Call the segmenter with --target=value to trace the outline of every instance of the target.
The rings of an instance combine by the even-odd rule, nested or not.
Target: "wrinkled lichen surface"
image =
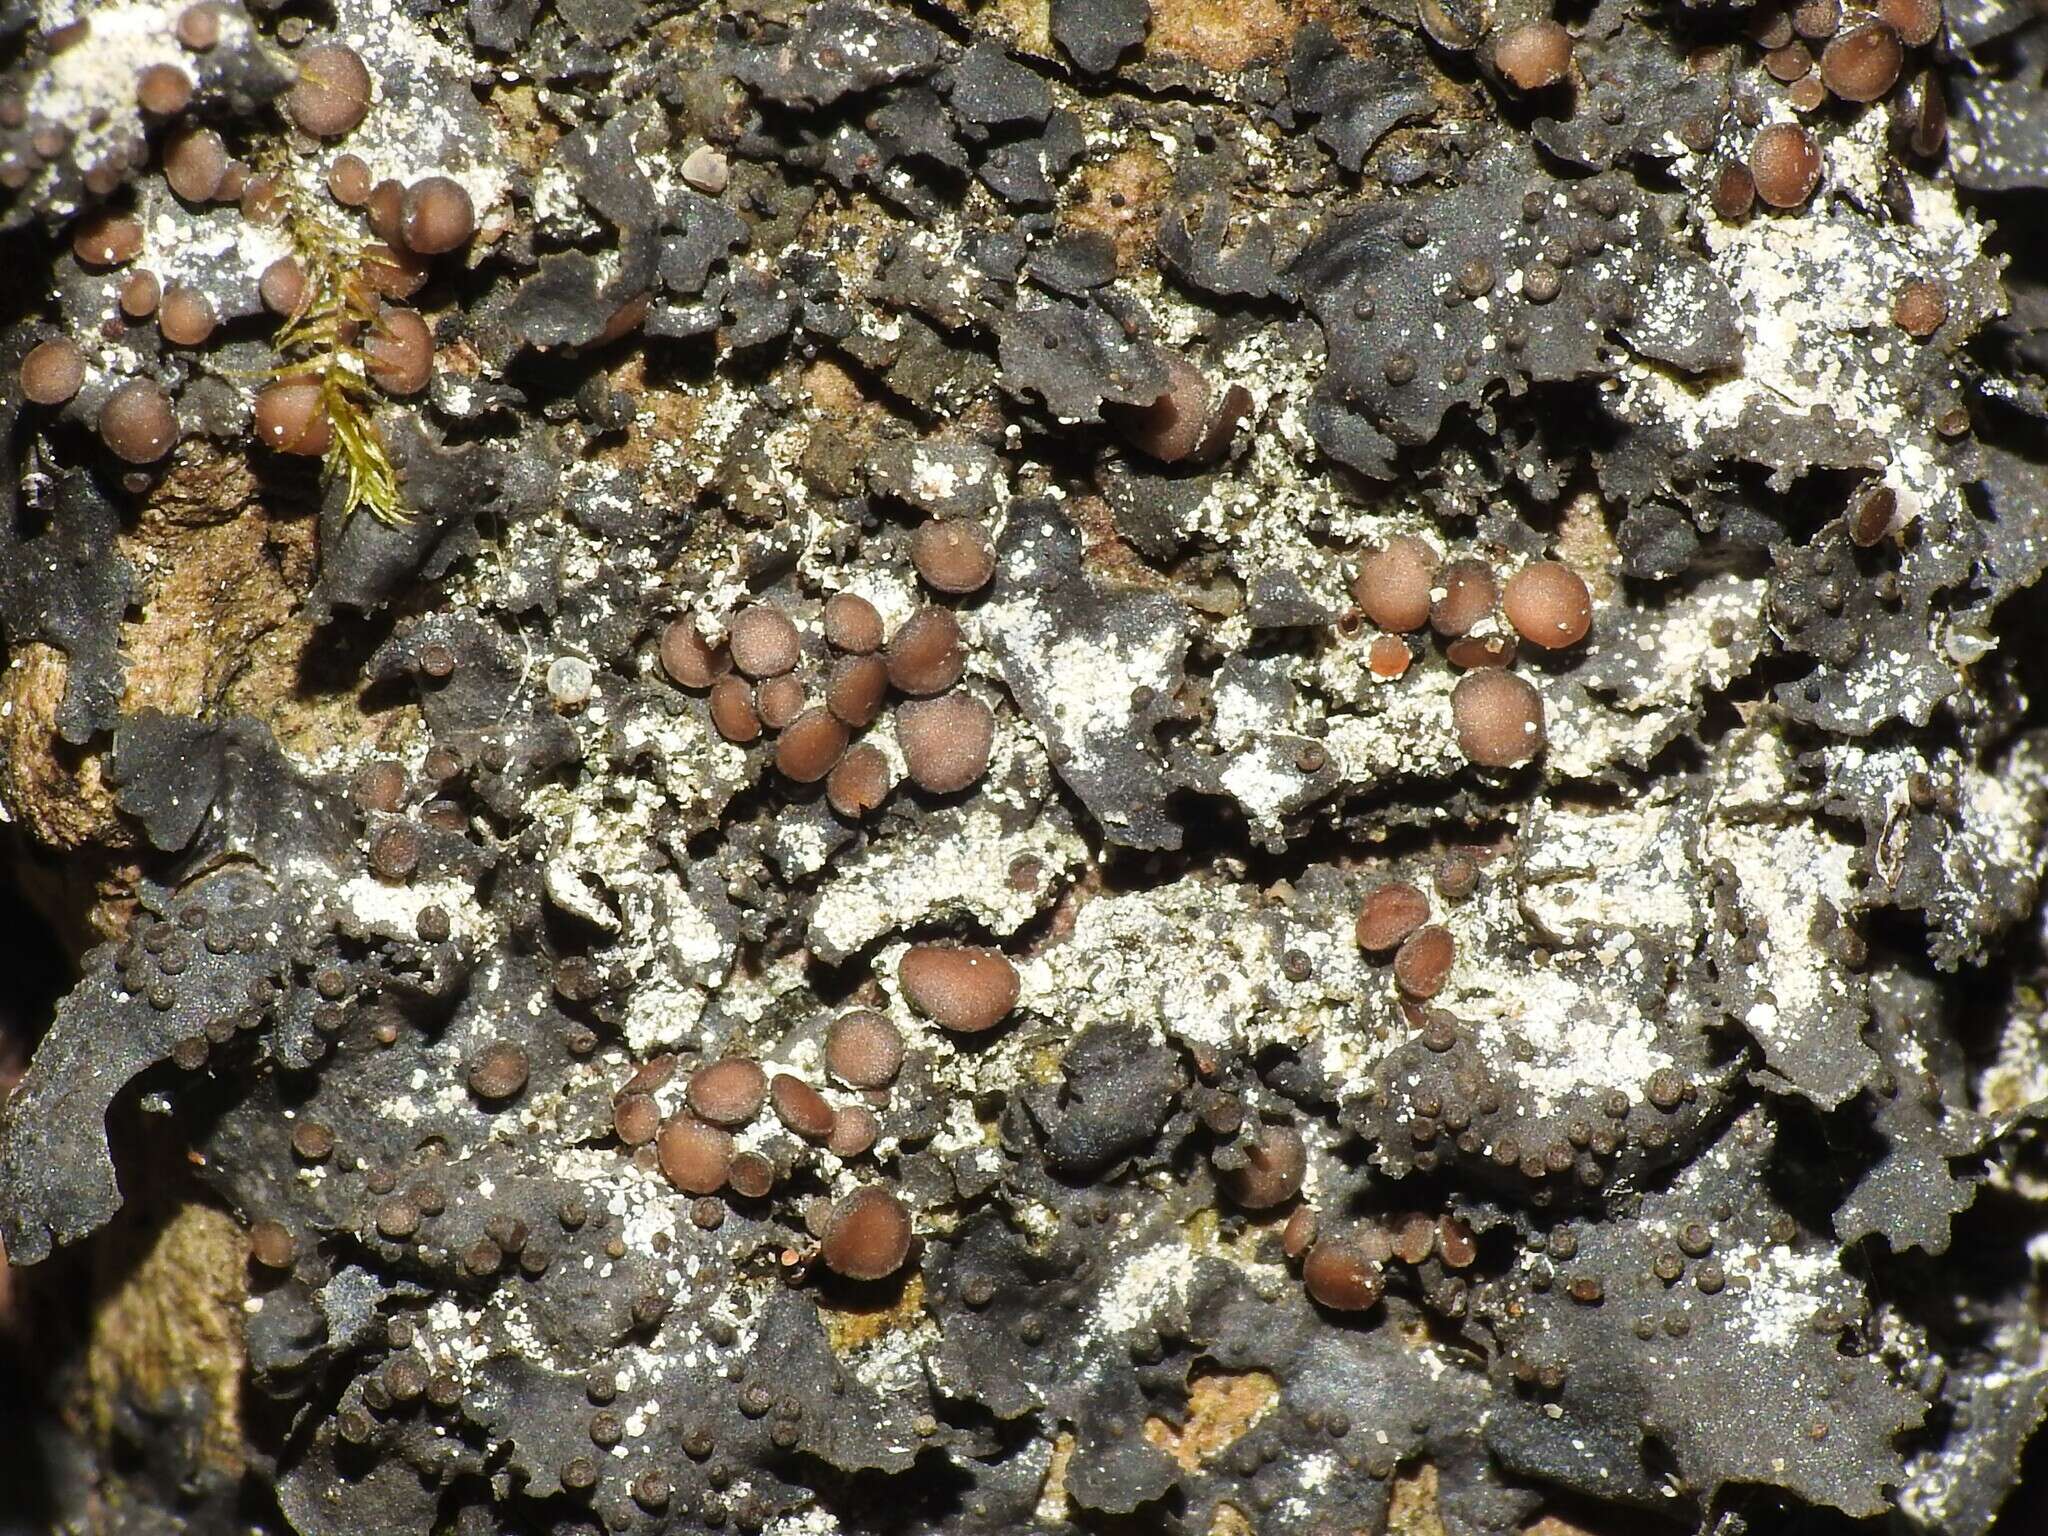
[[[165,0],[0,6],[5,516],[0,516],[0,819],[19,882],[82,958],[0,1117],[0,1233],[20,1291],[77,1323],[27,1342],[51,1430],[37,1507],[63,1529],[146,1532],[1234,1532],[1991,1531],[2048,1405],[2042,1253],[2048,634],[2048,298],[2038,226],[2048,175],[2048,21],[2026,3],[1960,0],[1874,102],[1835,100],[1777,8],[1574,6],[1567,78],[1521,91],[1494,51],[1535,9],[1433,0],[818,0],[218,6],[219,41],[194,54]],[[416,294],[435,346],[426,390],[362,407],[399,476],[400,516],[350,512],[345,483],[254,435],[251,399],[282,367],[258,285],[298,228],[175,196],[155,166],[169,135],[195,123],[347,231],[326,186],[337,155],[401,185],[446,176],[469,196],[476,227]],[[953,613],[993,738],[967,789],[918,788],[900,688],[866,729],[894,790],[863,818],[779,768],[775,736],[735,742],[661,658],[679,620],[709,647],[753,604],[794,621],[812,704],[830,669],[824,602],[865,597],[891,634],[927,604]],[[1505,769],[1467,760],[1445,645],[1367,623],[1351,589],[1362,556],[1403,534],[1502,573],[1555,558],[1591,592],[1586,639],[1512,660],[1542,703],[1542,750]],[[628,1089],[676,1123],[696,1068],[735,1055],[801,1080],[873,1144],[806,1136],[767,1110],[733,1134],[767,1191],[686,1194],[622,1127]],[[907,951],[993,945],[1016,967],[1015,1007],[986,1033],[950,1033],[905,995]],[[1455,957],[1431,996],[1354,937],[1361,901],[1392,880],[1423,891]],[[866,1186],[900,1200],[915,1236],[892,1274],[852,1280],[825,1261],[825,1212]],[[281,110],[305,49],[348,44],[374,82],[362,125],[321,141]],[[115,460],[95,432],[117,387],[146,377],[175,404],[179,443],[146,468]],[[1763,130],[1797,122],[1818,156],[1816,190],[1785,208],[1729,200]],[[895,1022],[909,1054],[886,1090],[833,1079],[824,1031],[855,1006]],[[955,518],[988,531],[993,575],[950,596],[919,577],[914,530]],[[219,329],[182,348],[118,307],[133,269],[203,293]],[[52,337],[80,348],[84,382],[58,406],[24,399],[17,367]],[[74,231],[108,206],[140,221],[141,254],[113,271],[74,255]],[[1380,1293],[1352,1308],[1303,1280],[1312,1242],[1362,1257]],[[138,72],[169,63],[196,88],[173,122],[136,106]],[[1194,378],[1210,430],[1177,453],[1149,434]],[[1268,1148],[1298,1136],[1305,1163],[1276,1202],[1252,1196]],[[1906,291],[1940,297],[1936,324],[1907,326]]]

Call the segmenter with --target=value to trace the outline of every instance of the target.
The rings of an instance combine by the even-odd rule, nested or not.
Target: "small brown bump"
[[[1244,1145],[1245,1164],[1226,1173],[1224,1183],[1233,1201],[1248,1209],[1267,1209],[1284,1203],[1299,1194],[1306,1171],[1306,1147],[1299,1133],[1289,1126],[1262,1125]]]
[[[1716,216],[1725,222],[1738,222],[1748,217],[1753,208],[1756,196],[1756,188],[1747,164],[1732,161],[1723,164],[1716,176],[1711,196],[1711,202]]]
[[[979,780],[988,769],[993,742],[994,716],[986,704],[964,692],[953,692],[934,699],[908,701],[895,713],[896,732],[909,776],[920,789],[939,794],[958,792]]]
[[[131,379],[114,390],[101,405],[97,425],[102,442],[118,458],[133,465],[147,465],[161,460],[178,440],[178,422],[169,399],[158,385],[149,379]]]
[[[770,1081],[769,1094],[774,1113],[788,1129],[807,1140],[821,1142],[828,1139],[837,1119],[832,1106],[818,1091],[791,1074],[779,1073]]]
[[[826,780],[826,797],[837,814],[857,821],[879,807],[887,798],[892,787],[892,772],[887,758],[876,746],[863,742],[852,746],[834,767]]]
[[[1477,1258],[1477,1242],[1468,1224],[1458,1217],[1445,1216],[1438,1219],[1438,1251],[1445,1267],[1454,1270],[1462,1270],[1471,1266]]]
[[[309,1163],[324,1162],[333,1152],[335,1141],[332,1130],[320,1121],[301,1121],[295,1124],[290,1138],[295,1156]]]
[[[923,581],[938,592],[959,596],[977,591],[988,583],[995,571],[995,555],[989,535],[981,525],[964,519],[930,520],[919,526],[911,538],[911,559]]]
[[[674,1078],[677,1062],[673,1055],[663,1053],[639,1065],[619,1090],[621,1094],[636,1093],[656,1093]]]
[[[74,341],[60,337],[42,342],[28,352],[20,364],[18,376],[23,396],[37,405],[54,406],[64,404],[74,397],[83,385],[86,369],[84,354]]]
[[[417,1233],[421,1223],[421,1213],[411,1201],[402,1196],[394,1195],[381,1201],[375,1211],[374,1220],[377,1231],[385,1237],[394,1240],[405,1240]]]
[[[332,428],[321,385],[311,379],[283,379],[267,385],[257,393],[252,406],[253,425],[258,440],[274,451],[315,458],[325,453],[332,440]]]
[[[966,659],[959,623],[951,611],[934,606],[919,609],[898,628],[887,649],[887,666],[890,682],[901,691],[915,696],[926,696],[940,693],[956,684],[964,672]]]
[[[838,1110],[834,1127],[827,1142],[827,1149],[842,1160],[851,1160],[864,1154],[873,1147],[880,1134],[880,1124],[875,1114],[864,1106],[852,1105]]]
[[[398,250],[384,242],[363,247],[357,263],[357,269],[364,282],[379,295],[387,300],[402,301],[409,299],[423,287],[429,274],[423,260],[409,252]]]
[[[260,300],[270,313],[282,317],[295,314],[306,295],[306,282],[304,268],[295,257],[287,256],[269,264],[259,278],[258,291]]]
[[[230,159],[222,136],[211,128],[189,127],[167,137],[162,153],[162,165],[165,180],[175,194],[186,202],[203,203],[216,196],[225,177]]]
[[[1283,1253],[1289,1260],[1299,1260],[1315,1242],[1317,1223],[1316,1214],[1312,1207],[1304,1205],[1295,1209],[1289,1216],[1282,1229],[1281,1244]]]
[[[368,113],[372,92],[371,76],[358,53],[344,44],[329,41],[306,48],[298,59],[298,78],[285,97],[285,108],[295,125],[312,136],[323,138],[336,138],[354,129]]]
[[[369,868],[378,879],[391,883],[403,883],[416,872],[424,847],[423,837],[418,828],[408,822],[397,822],[381,828],[371,841],[368,857]]]
[[[256,1222],[248,1229],[249,1254],[256,1264],[266,1269],[277,1270],[288,1269],[295,1262],[297,1251],[296,1240],[290,1230],[279,1222],[265,1219]]]
[[[628,1147],[638,1147],[653,1141],[660,1131],[662,1118],[658,1104],[652,1095],[644,1093],[628,1093],[620,1096],[614,1103],[614,1129],[621,1143]]]
[[[358,155],[343,153],[336,156],[329,168],[326,181],[330,194],[343,207],[358,208],[366,203],[374,182],[368,165]]]
[[[1432,598],[1429,614],[1430,627],[1439,635],[1448,638],[1461,638],[1490,613],[1499,594],[1492,567],[1478,559],[1462,559],[1447,563],[1439,571],[1433,586],[1443,594]]]
[[[425,388],[432,374],[434,343],[430,328],[418,313],[408,308],[382,306],[361,347],[372,380],[387,393],[400,397],[415,394]]]
[[[761,1066],[751,1059],[736,1056],[700,1068],[692,1074],[686,1086],[685,1096],[691,1110],[704,1121],[715,1126],[735,1128],[748,1124],[758,1115],[767,1098],[767,1078]]]
[[[801,658],[801,640],[794,623],[779,609],[767,604],[756,604],[741,611],[729,623],[727,644],[734,664],[741,673],[757,679],[790,672]]]
[[[1879,18],[1897,32],[1902,42],[1911,47],[1924,46],[1933,40],[1941,28],[1943,17],[1942,0],[1879,0],[1876,8]]]
[[[191,103],[194,93],[194,81],[185,70],[173,64],[157,63],[145,67],[137,76],[136,99],[142,110],[160,117],[169,117],[184,111]]]
[[[1333,1311],[1364,1311],[1378,1304],[1385,1290],[1380,1266],[1371,1259],[1355,1241],[1343,1238],[1326,1238],[1317,1241],[1303,1260],[1302,1278],[1307,1291],[1317,1303]]]
[[[159,330],[165,341],[178,346],[199,346],[210,338],[217,326],[217,318],[212,304],[201,290],[182,284],[173,284],[163,292],[158,318]]]
[[[454,250],[468,242],[476,230],[475,210],[470,196],[460,183],[442,175],[424,177],[405,191],[402,208],[402,239],[406,247],[419,255],[437,255]]]
[[[763,726],[771,731],[781,731],[794,722],[803,712],[807,705],[807,696],[803,682],[794,674],[784,674],[778,677],[763,680],[755,688],[755,707]]]
[[[709,712],[713,725],[725,740],[743,745],[758,739],[761,733],[761,723],[754,704],[754,689],[739,678],[725,677],[712,684],[708,701]]]
[[[1586,638],[1591,622],[1591,598],[1585,583],[1572,568],[1553,560],[1537,560],[1511,575],[1503,592],[1503,610],[1521,639],[1546,650],[1567,648]]]
[[[205,52],[217,45],[221,34],[221,8],[208,1],[190,6],[181,13],[174,27],[175,36],[182,46],[193,52]]]
[[[788,725],[776,745],[776,768],[786,778],[797,783],[814,783],[826,777],[844,754],[849,740],[847,726],[824,707],[812,707]]]
[[[889,681],[887,666],[880,657],[872,655],[854,655],[842,658],[833,665],[825,687],[825,706],[838,718],[854,729],[863,729],[876,718],[886,697]]]
[[[1390,681],[1404,675],[1412,663],[1413,657],[1407,643],[1392,634],[1376,635],[1368,648],[1367,665],[1375,677]]]
[[[1453,689],[1451,699],[1453,723],[1460,751],[1470,762],[1483,767],[1510,767],[1529,761],[1545,744],[1543,699],[1529,682],[1503,669],[1481,669],[1466,673]]]
[[[1825,41],[1839,29],[1842,15],[1841,0],[1802,0],[1793,9],[1790,16],[1793,29],[1799,36],[1814,41]]]
[[[77,261],[91,267],[114,267],[132,261],[142,250],[144,234],[140,221],[129,215],[101,211],[84,216],[74,228],[72,248]]]
[[[351,780],[350,798],[360,811],[390,813],[397,811],[404,802],[407,775],[399,764],[389,759],[379,759],[365,765]]]
[[[823,610],[823,629],[828,643],[836,649],[853,654],[866,655],[879,650],[883,642],[883,627],[880,614],[868,600],[850,592],[839,592],[827,600]]]
[[[1469,854],[1454,852],[1444,856],[1438,864],[1432,881],[1439,894],[1449,900],[1462,900],[1471,895],[1477,886],[1480,871],[1477,862]]]
[[[364,212],[373,234],[394,248],[406,249],[403,240],[403,217],[405,190],[404,185],[391,177],[374,182],[364,201]]]
[[[1541,305],[1554,301],[1563,289],[1563,273],[1558,263],[1548,259],[1539,259],[1529,263],[1523,273],[1522,293],[1530,302]]]
[[[1353,598],[1372,623],[1389,632],[1406,633],[1419,629],[1429,620],[1432,588],[1441,560],[1436,550],[1420,538],[1399,536],[1364,557],[1352,585]]]
[[[1444,659],[1461,672],[1472,672],[1477,668],[1504,668],[1512,665],[1516,656],[1516,638],[1511,635],[1465,635],[1444,646]]]
[[[1896,524],[1899,497],[1891,486],[1879,485],[1863,496],[1854,508],[1850,524],[1850,538],[1859,547],[1868,548],[1874,546],[1890,532]]]
[[[1365,897],[1359,909],[1355,925],[1355,938],[1359,947],[1370,952],[1381,953],[1393,950],[1430,919],[1430,909],[1427,897],[1413,885],[1397,881],[1378,886]]]
[[[872,1010],[858,1009],[841,1015],[828,1027],[824,1048],[825,1065],[836,1078],[852,1087],[865,1089],[884,1088],[895,1079],[904,1061],[905,1047],[901,1033],[892,1022]]]
[[[1201,371],[1184,359],[1168,353],[1164,359],[1167,373],[1166,389],[1153,401],[1143,406],[1115,405],[1106,413],[1132,445],[1159,462],[1173,464],[1197,455],[1210,434],[1210,388]]]
[[[1456,944],[1450,932],[1439,924],[1419,927],[1402,942],[1394,957],[1393,968],[1396,983],[1407,996],[1419,999],[1434,997],[1444,985],[1456,956]]]
[[[1683,1076],[1674,1069],[1666,1067],[1656,1069],[1650,1074],[1645,1087],[1646,1096],[1655,1107],[1668,1112],[1676,1109],[1683,1102],[1685,1083]]]
[[[734,1147],[730,1133],[687,1115],[672,1118],[660,1131],[657,1148],[659,1165],[670,1182],[684,1193],[700,1196],[714,1194],[724,1186]]]
[[[732,666],[730,658],[722,646],[714,647],[706,643],[688,617],[679,617],[664,627],[658,647],[659,658],[665,672],[679,686],[692,689],[707,689]]]
[[[996,1026],[1008,1015],[1020,996],[1021,980],[1013,964],[1000,951],[982,947],[945,944],[918,944],[906,949],[899,964],[899,982],[904,998],[917,1012],[956,1033],[981,1033]]]
[[[1917,280],[1904,285],[1895,297],[1892,312],[1893,323],[1916,339],[1925,339],[1934,334],[1946,320],[1948,313],[1948,301],[1943,287],[1935,282]]]
[[[1437,1227],[1435,1219],[1424,1213],[1408,1213],[1395,1224],[1392,1235],[1392,1255],[1408,1265],[1418,1265],[1424,1262],[1434,1253],[1437,1239]]]
[[[1502,35],[1494,46],[1494,62],[1501,75],[1518,90],[1527,92],[1543,89],[1565,78],[1571,69],[1573,40],[1563,25],[1547,19],[1523,24]]]
[[[118,303],[124,318],[137,321],[148,318],[155,313],[161,297],[161,286],[156,274],[145,269],[135,271],[123,281],[118,294]]]
[[[1802,42],[1794,41],[1785,47],[1773,51],[1766,55],[1764,62],[1766,72],[1781,83],[1788,84],[1805,79],[1813,71],[1813,59],[1810,51]]]
[[[1752,142],[1748,165],[1759,198],[1773,208],[1788,209],[1804,205],[1818,187],[1823,164],[1820,149],[1811,132],[1798,124],[1778,123],[1761,128]]]
[[[880,1280],[898,1271],[908,1258],[913,1234],[909,1211],[891,1192],[879,1186],[865,1185],[834,1203],[821,1244],[821,1255],[827,1267],[839,1276],[860,1281]]]
[[[1821,78],[1826,87],[1842,100],[1860,103],[1875,101],[1885,95],[1897,81],[1905,59],[1899,35],[1889,24],[1874,22],[1839,32],[1827,45],[1821,57]]]
[[[511,1042],[494,1040],[472,1059],[468,1072],[468,1084],[474,1095],[488,1102],[499,1103],[514,1097],[526,1086],[529,1074],[529,1058],[525,1048]]]
[[[735,1153],[727,1169],[726,1182],[732,1193],[746,1199],[763,1199],[772,1191],[775,1181],[774,1164],[759,1152],[747,1150]]]

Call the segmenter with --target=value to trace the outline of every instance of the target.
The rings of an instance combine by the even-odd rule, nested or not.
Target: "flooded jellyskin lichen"
[[[2025,1519],[2027,1448],[2048,1405],[2040,1282],[2048,648],[2034,598],[2048,561],[2048,300],[2027,234],[2048,169],[2047,21],[2023,6],[1357,7],[1164,0],[333,5],[51,0],[0,20],[0,236],[21,282],[0,322],[0,854],[20,895],[21,996],[0,1006],[0,1339],[49,1446],[30,1504],[53,1528],[289,1532],[1209,1533],[1914,1530],[1973,1536]]]

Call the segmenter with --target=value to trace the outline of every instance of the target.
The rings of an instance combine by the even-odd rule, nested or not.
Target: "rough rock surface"
[[[2048,1408],[2042,1126],[2047,1107],[2048,284],[2032,230],[2048,176],[2048,18],[2023,3],[1575,8],[1558,34],[1528,5],[1153,0],[266,3],[45,0],[1,8],[0,349],[0,850],[21,897],[20,954],[62,946],[65,984],[0,1002],[0,1334],[35,1406],[12,1504],[49,1529],[144,1533],[853,1532],[1540,1533],[2030,1529],[2026,1450]]]

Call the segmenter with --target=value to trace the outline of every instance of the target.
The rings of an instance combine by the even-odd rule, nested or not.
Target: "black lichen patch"
[[[87,474],[74,470],[60,479],[41,514],[45,526],[32,534],[19,517],[0,521],[0,624],[12,645],[41,640],[64,651],[69,664],[65,695],[56,723],[65,740],[80,745],[116,723],[122,679],[118,628],[130,599],[132,571],[115,546],[120,521],[113,507]]]
[[[273,1018],[286,953],[277,933],[285,912],[268,880],[244,868],[225,870],[187,887],[175,900],[162,891],[145,892],[145,913],[129,942],[96,950],[81,986],[68,998],[0,1120],[0,1171],[10,1195],[0,1237],[14,1263],[33,1264],[49,1256],[54,1245],[75,1242],[110,1220],[122,1202],[107,1139],[107,1118],[114,1101],[139,1075],[170,1060],[185,1074],[203,1070],[214,1051],[237,1055],[236,1038]]]
[[[1320,394],[1338,413],[1365,416],[1367,428],[1404,447],[1429,443],[1453,407],[1479,408],[1491,390],[1606,376],[1616,371],[1631,351],[1695,373],[1729,365],[1739,355],[1735,310],[1722,279],[1669,235],[1657,198],[1613,175],[1566,183],[1550,176],[1532,155],[1501,148],[1475,158],[1453,190],[1396,198],[1332,216],[1289,273],[1324,332],[1330,362]]]
[[[1150,11],[1143,0],[1052,0],[1049,21],[1052,37],[1084,73],[1098,75],[1112,71],[1123,55],[1144,40]]]
[[[1112,840],[1137,848],[1176,848],[1181,835],[1166,802],[1174,786],[1152,733],[1175,712],[1175,691],[1181,686],[1185,611],[1164,594],[1121,591],[1092,577],[1083,566],[1081,537],[1051,503],[1012,503],[993,598],[982,614],[998,668],[1024,714],[1045,737],[1054,768],[1082,799]],[[1081,671],[1091,680],[1090,693],[1079,699],[1061,696],[1071,671],[1060,656],[1061,647],[1087,652]]]
[[[1361,58],[1343,47],[1323,22],[1311,22],[1297,32],[1287,72],[1290,104],[1313,121],[1313,132],[1345,170],[1356,174],[1379,141],[1401,123],[1428,119],[1438,105],[1418,73],[1400,67],[1380,56]]]
[[[1725,1485],[1765,1481],[1854,1516],[1877,1514],[1905,1476],[1894,1438],[1920,1421],[1925,1404],[1891,1380],[1880,1361],[1840,1346],[1867,1326],[1870,1302],[1818,1244],[1791,1224],[1761,1193],[1773,1137],[1760,1115],[1747,1114],[1666,1193],[1650,1198],[1628,1226],[1576,1225],[1527,1256],[1517,1273],[1474,1297],[1475,1313],[1493,1318],[1505,1352],[1496,1368],[1506,1387],[1528,1370],[1528,1387],[1511,1387],[1487,1435],[1494,1452],[1515,1468],[1571,1488],[1655,1496],[1664,1456],[1684,1491],[1704,1498]],[[1792,1433],[1760,1435],[1764,1424],[1783,1425]],[[1555,1388],[1543,1384],[1546,1366],[1562,1377]]]
[[[2013,192],[2040,181],[2040,18],[2008,4],[1955,6],[1878,103],[1814,102],[1826,6],[1745,20],[1604,6],[1569,19],[1569,78],[1517,89],[1501,55],[1525,15],[1195,3],[470,4],[443,17],[340,0],[330,23],[86,0],[80,32],[24,33],[0,84],[0,225],[40,228],[7,357],[0,625],[64,661],[0,673],[0,801],[36,890],[92,891],[101,934],[0,1121],[0,1232],[20,1273],[115,1217],[133,1115],[249,1236],[239,1508],[293,1531],[843,1532],[1527,1530],[1562,1494],[1576,1519],[1788,1531],[1840,1515],[1983,1536],[2041,1423],[2039,876],[2048,812],[2035,589],[2048,565],[2048,314]],[[292,252],[333,270],[336,335],[401,336],[425,384],[366,406],[410,520],[361,519],[247,432]],[[190,1392],[150,1405],[158,1456],[60,1461],[63,1492],[147,1527],[205,1523],[172,1487],[204,1405]],[[336,39],[368,72],[361,124],[325,140],[269,98]],[[1814,154],[1811,196],[1756,202],[1758,131],[1797,118]],[[182,561],[264,516],[265,608]],[[459,251],[407,216],[426,176],[451,177],[475,205]],[[161,172],[193,134],[244,182],[188,199]],[[191,646],[128,607],[142,590],[192,605]],[[225,626],[264,637],[222,688],[209,642]],[[95,842],[45,850],[55,794]],[[201,673],[217,713],[175,715]]]
[[[758,37],[729,43],[731,74],[770,101],[786,106],[820,107],[836,102],[842,97],[931,72],[940,62],[941,36],[934,28],[904,15],[843,0],[829,0],[805,11],[795,27],[769,24]]]
[[[311,855],[337,866],[348,835],[330,788],[313,780],[284,757],[267,728],[249,718],[215,724],[151,711],[125,718],[115,736],[109,774],[121,808],[141,823],[155,849],[183,855],[187,870],[200,870],[242,858],[281,877],[291,868],[295,856]]]

